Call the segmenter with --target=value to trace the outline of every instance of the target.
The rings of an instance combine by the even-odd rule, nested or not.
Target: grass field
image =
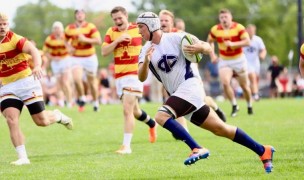
[[[193,125],[189,125],[190,131],[194,138],[201,144],[208,148],[211,152],[209,159],[199,161],[194,165],[187,167],[182,163],[190,153],[189,148],[183,143],[173,139],[170,133],[161,127],[158,128],[158,141],[152,145],[148,140],[148,127],[144,124],[137,121],[132,144],[133,153],[129,155],[118,155],[113,152],[119,148],[122,141],[122,133],[123,124],[122,109],[120,105],[110,105],[102,106],[100,112],[94,113],[89,105],[84,113],[78,113],[76,109],[61,109],[65,113],[73,118],[75,127],[73,131],[66,130],[62,125],[56,124],[46,128],[38,127],[31,120],[28,111],[24,109],[21,119],[21,127],[26,137],[26,147],[32,165],[16,167],[8,163],[18,158],[11,143],[7,125],[2,115],[0,119],[0,179],[44,179],[60,180],[65,179],[183,179],[302,179],[304,175],[304,114],[303,105],[304,99],[277,100],[262,100],[254,104],[255,115],[248,117],[245,101],[240,101],[240,114],[235,118],[228,117],[228,123],[240,127],[260,143],[273,145],[277,151],[274,155],[274,171],[270,174],[265,173],[257,155],[250,151],[229,140],[217,137],[209,132],[200,129]],[[142,104],[142,108],[154,116],[159,104]],[[218,103],[226,113],[230,113],[231,107],[228,102]]]

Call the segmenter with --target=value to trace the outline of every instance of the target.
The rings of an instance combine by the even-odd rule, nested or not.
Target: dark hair
[[[225,8],[224,8],[220,10],[219,13],[220,14],[224,13],[228,13],[231,14],[231,11],[229,9]]]
[[[127,12],[125,8],[121,6],[118,6],[114,7],[111,11],[111,15],[118,12],[122,12],[123,14],[127,15]]]
[[[74,15],[75,14],[81,11],[85,13],[84,9],[77,9],[74,11]]]

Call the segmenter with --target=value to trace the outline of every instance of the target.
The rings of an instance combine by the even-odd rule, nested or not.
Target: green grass
[[[122,141],[123,131],[122,105],[112,105],[102,106],[100,112],[94,113],[89,105],[84,113],[78,113],[76,109],[62,109],[62,111],[73,118],[75,127],[74,131],[69,131],[57,123],[47,128],[37,127],[31,120],[29,114],[25,108],[21,117],[21,127],[26,137],[26,147],[32,165],[17,167],[8,164],[17,158],[15,151],[11,143],[7,125],[2,115],[0,119],[0,179],[88,179],[223,179],[300,179],[304,177],[304,122],[303,99],[262,100],[254,104],[254,116],[248,116],[245,101],[238,101],[241,108],[238,116],[234,118],[228,117],[228,123],[240,127],[260,143],[273,145],[277,151],[274,155],[274,172],[266,174],[258,157],[253,152],[226,139],[217,137],[206,130],[202,130],[191,124],[189,126],[191,134],[200,144],[208,148],[211,152],[209,159],[200,161],[190,167],[186,167],[183,162],[190,152],[189,148],[182,142],[175,141],[169,132],[162,128],[158,127],[158,139],[156,143],[152,144],[148,142],[148,127],[144,124],[137,121],[132,144],[133,153],[129,155],[118,155],[113,152],[119,148]],[[154,116],[159,104],[142,104],[142,108],[150,114]],[[228,115],[232,108],[227,101],[219,104]]]

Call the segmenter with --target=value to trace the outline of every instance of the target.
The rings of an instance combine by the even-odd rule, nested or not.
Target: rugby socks
[[[25,145],[22,145],[18,146],[15,148],[18,155],[18,158],[21,159],[28,159],[27,153],[26,152]]]
[[[144,122],[151,128],[153,128],[156,124],[154,120],[148,115],[147,114],[145,111],[141,110],[142,112],[141,116],[138,118],[136,118],[140,121]]]
[[[130,147],[133,134],[131,133],[124,133],[123,144],[125,146]]]
[[[237,103],[236,98],[233,98],[231,102],[233,106],[236,105],[237,105]]]
[[[163,127],[171,132],[174,136],[174,137],[178,137],[188,145],[191,149],[192,151],[195,148],[203,148],[195,142],[195,141],[182,125],[180,125],[177,121],[172,118],[169,118],[165,123],[163,126]]]
[[[260,156],[262,156],[265,150],[263,146],[255,141],[250,137],[243,131],[241,129],[237,128],[235,136],[233,140],[233,141],[242,145],[250,149]]]

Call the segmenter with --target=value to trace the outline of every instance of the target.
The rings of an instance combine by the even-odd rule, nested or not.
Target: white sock
[[[248,103],[247,101],[247,106],[250,107],[252,107],[252,102],[250,100]]]
[[[18,146],[15,148],[18,155],[18,158],[21,159],[25,158],[26,160],[28,158],[25,147],[25,145],[21,145],[19,146]]]
[[[64,100],[58,100],[58,104],[60,107],[64,107],[65,103],[64,104]]]
[[[95,101],[94,102],[94,107],[99,107],[99,101],[97,100]]]
[[[84,95],[80,97],[80,101],[81,100],[85,102],[86,102],[86,96]]]
[[[232,105],[237,105],[237,102],[235,98],[233,98],[232,101]]]
[[[133,134],[131,133],[124,133],[123,144],[125,146],[130,147],[131,146],[131,142]]]

